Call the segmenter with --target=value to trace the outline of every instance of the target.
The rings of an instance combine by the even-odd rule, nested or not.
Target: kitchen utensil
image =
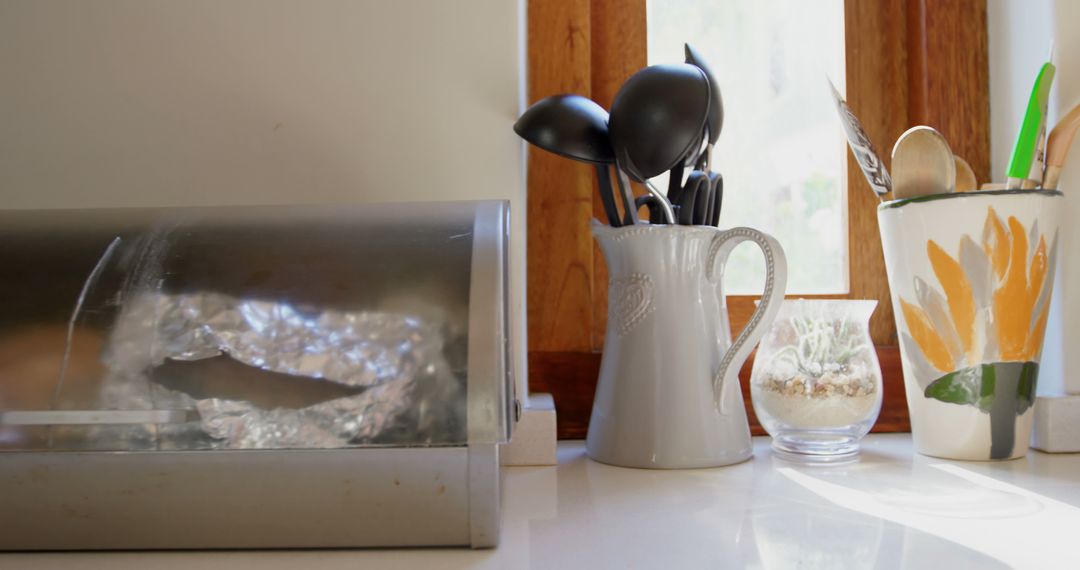
[[[685,184],[678,184],[668,192],[668,200],[675,208],[675,218],[680,225],[708,225],[717,226],[722,202],[722,178],[718,173],[706,172],[695,170],[687,177]],[[682,166],[677,166],[670,175],[674,178],[676,172],[681,171]]]
[[[687,184],[694,186],[695,190],[696,198],[693,210],[693,225],[707,225],[711,217],[711,209],[713,205],[713,194],[708,173],[695,170],[688,179]]]
[[[699,144],[709,113],[711,93],[707,76],[699,67],[687,64],[652,65],[639,71],[629,78],[619,90],[612,104],[609,124],[610,138],[617,165],[635,181],[642,182],[674,168]]]
[[[1075,136],[1080,125],[1080,104],[1078,104],[1058,122],[1049,135],[1046,150],[1046,172],[1043,182],[1043,187],[1049,189],[1056,189],[1059,181],[1062,169],[1065,163]]]
[[[1056,69],[1054,65],[1049,61],[1041,67],[1034,84],[1007,171],[1008,188],[1034,187],[1042,181],[1042,157],[1040,156],[1044,149],[1042,142],[1046,127],[1046,114],[1050,91]]]
[[[705,73],[710,87],[710,105],[706,122],[707,142],[704,153],[693,161],[698,170],[708,171],[712,164],[711,156],[714,146],[717,141],[721,131],[723,122],[723,105],[719,85],[709,66],[697,51],[688,44],[684,44],[685,62],[698,67]]]
[[[680,214],[680,224],[688,226],[696,225],[697,209],[697,204],[701,196],[699,187],[695,187],[687,189],[683,196],[682,208]]]
[[[645,180],[644,185],[649,194],[655,198],[657,206],[663,213],[666,221],[663,223],[671,224],[675,224],[675,216],[672,205],[668,198],[655,187],[651,181]]]
[[[723,196],[723,181],[722,177],[719,173],[711,172],[709,174],[714,204],[711,217],[707,223],[715,227],[719,227],[719,220],[721,211]]]
[[[601,199],[609,224],[618,227],[621,223],[613,192],[608,165],[614,163],[614,155],[610,141],[608,126],[608,112],[591,100],[579,95],[565,94],[547,97],[533,104],[514,124],[514,131],[528,142],[542,149],[573,160],[589,163],[595,166]]]
[[[931,127],[923,126],[915,126],[901,135],[894,146],[892,153],[893,193],[895,198],[900,199],[935,194],[949,193],[955,191],[956,167],[954,156],[948,144],[940,133]]]
[[[609,314],[597,387],[586,445],[590,457],[603,463],[642,468],[683,468],[720,466],[745,461],[751,454],[751,439],[738,378],[739,369],[776,314],[786,286],[785,254],[774,238],[746,227],[723,231],[707,226],[647,226],[612,228],[594,222],[593,231],[609,268]],[[748,240],[763,250],[766,267],[763,298],[744,330],[731,343],[723,291],[724,266],[733,248]]]
[[[688,178],[686,184],[680,187],[678,195],[679,212],[678,213],[678,223],[681,225],[695,225],[695,211],[696,205],[699,195],[699,186],[697,179],[694,175],[699,172],[695,171]]]
[[[650,223],[653,223],[654,209],[654,197],[649,194],[635,197],[635,205],[639,211],[639,217],[641,207],[646,207],[649,214],[649,219]]]
[[[707,183],[704,179],[705,173],[698,170],[692,170],[686,181],[681,181],[685,165],[679,163],[669,173],[669,182],[668,199],[674,205],[686,205],[676,215],[679,224],[686,225],[694,225],[699,223],[695,216],[695,208],[699,200],[705,199],[704,187]]]
[[[959,156],[954,155],[955,168],[956,172],[955,192],[969,192],[978,190],[978,182],[973,170],[966,160]]]
[[[609,164],[614,162],[614,155],[610,141],[608,126],[608,112],[595,102],[583,96],[571,94],[549,96],[530,106],[514,125],[514,131],[528,142],[548,151],[570,159],[586,162]]]
[[[616,177],[617,185],[623,206],[624,212],[621,225],[632,225],[637,224],[639,220],[637,216],[636,208],[634,206],[635,202],[630,181],[624,171],[616,164]]]
[[[662,201],[652,194],[648,194],[636,197],[635,204],[637,208],[646,207],[649,213],[649,220],[650,224],[668,224],[667,219],[662,206]]]
[[[611,164],[602,164],[596,163],[594,167],[597,175],[598,189],[604,211],[609,224],[614,227],[618,227],[622,225],[616,205],[615,201],[610,173]]]
[[[683,183],[684,167],[683,163],[679,163],[669,171],[668,182],[668,189],[667,196],[670,202],[674,205],[678,204],[678,197],[681,192]]]
[[[867,181],[871,188],[879,198],[892,190],[892,181],[888,171],[876,151],[871,141],[857,118],[840,95],[830,80],[830,86],[847,139],[849,146]]]

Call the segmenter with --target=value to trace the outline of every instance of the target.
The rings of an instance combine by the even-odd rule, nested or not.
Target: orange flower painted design
[[[1051,262],[1056,252],[1057,236],[1055,232],[1048,249],[1047,238],[1039,232],[1037,222],[1028,230],[1013,216],[1004,221],[989,207],[982,235],[978,244],[969,236],[963,236],[955,257],[933,240],[927,241],[927,254],[938,288],[916,277],[914,285],[916,300],[899,299],[906,330],[902,332],[910,361],[922,387],[948,373],[986,363],[1007,362],[1038,362],[1040,355],[1054,276]]]

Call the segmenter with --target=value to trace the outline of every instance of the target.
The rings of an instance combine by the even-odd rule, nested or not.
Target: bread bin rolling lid
[[[0,210],[0,297],[6,301],[0,316],[0,450],[84,450],[115,451],[450,446],[507,441],[515,402],[508,347],[507,268],[508,204],[497,201],[437,203],[153,209]]]

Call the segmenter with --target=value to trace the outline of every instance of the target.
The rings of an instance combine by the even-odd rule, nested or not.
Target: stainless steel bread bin
[[[516,409],[509,349],[507,265],[508,204],[497,201],[332,206],[147,209],[0,210],[0,371],[0,550],[363,547],[455,545],[481,547],[496,545],[499,533],[499,445],[509,439]]]

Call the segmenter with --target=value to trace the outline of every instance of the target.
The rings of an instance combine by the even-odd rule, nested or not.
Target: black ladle
[[[688,44],[684,44],[685,59],[686,63],[697,67],[704,72],[710,87],[710,105],[706,125],[708,143],[704,152],[695,157],[692,163],[697,165],[697,169],[707,171],[711,165],[711,154],[713,147],[717,141],[721,131],[724,117],[720,88],[710,68],[696,50]]]
[[[698,67],[706,75],[710,88],[710,106],[706,122],[702,131],[694,143],[694,150],[686,155],[683,161],[673,167],[669,174],[668,196],[673,204],[677,205],[679,223],[686,225],[705,225],[718,226],[723,195],[723,182],[720,174],[709,172],[712,150],[720,134],[723,118],[723,108],[719,88],[711,71],[699,54],[688,44],[684,44],[686,59],[686,63]],[[685,168],[690,168],[691,171],[684,184],[682,178]]]
[[[528,142],[547,151],[574,160],[593,164],[596,170],[601,200],[609,224],[615,228],[622,225],[615,201],[609,168],[615,161],[608,128],[608,112],[592,100],[579,95],[568,94],[547,97],[530,106],[514,125],[514,131]],[[633,208],[632,204],[623,204],[627,211]]]
[[[682,163],[686,156],[696,150],[695,145],[699,144],[708,115],[711,97],[708,78],[700,68],[687,64],[652,65],[639,71],[629,78],[619,90],[613,102],[609,119],[610,138],[616,162],[634,181],[641,182],[665,172]]]
[[[617,167],[635,181],[642,182],[682,164],[700,145],[708,114],[711,97],[707,76],[699,67],[686,64],[653,65],[637,72],[620,88],[614,99],[609,120],[609,128]],[[670,207],[670,202],[647,185],[650,192],[657,196],[661,204]],[[674,222],[674,212],[669,212],[668,222]]]

